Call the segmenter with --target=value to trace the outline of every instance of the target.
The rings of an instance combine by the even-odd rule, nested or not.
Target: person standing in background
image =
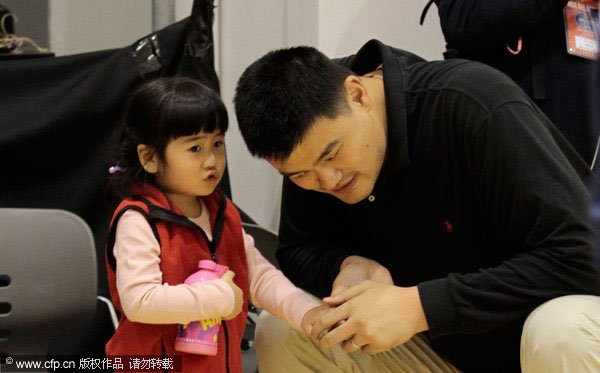
[[[594,48],[590,47],[589,53],[578,54],[568,50],[567,40],[570,34],[578,32],[567,26],[564,14],[566,7],[584,7],[595,1],[548,0],[541,2],[508,0],[502,1],[459,0],[432,0],[437,5],[441,26],[447,45],[446,58],[458,57],[483,62],[502,71],[517,82],[559,129],[588,165],[592,165],[600,131],[594,120],[600,111],[596,87],[600,85],[600,76],[593,73],[597,63],[591,56]]]

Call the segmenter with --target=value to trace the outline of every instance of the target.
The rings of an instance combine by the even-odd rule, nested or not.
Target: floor
[[[245,351],[242,350],[242,368],[243,373],[256,373],[258,372],[257,367],[257,361],[256,354],[254,348],[254,347],[251,343],[251,346],[249,350]]]
[[[254,348],[253,341],[250,341],[249,344],[250,348],[247,350],[242,350],[242,369],[243,373],[258,373],[257,364],[257,360],[256,353]],[[257,313],[249,312],[247,316],[255,322],[257,317]]]

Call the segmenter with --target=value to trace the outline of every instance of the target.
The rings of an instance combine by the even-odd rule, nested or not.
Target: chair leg
[[[112,323],[115,330],[117,329],[119,323],[116,311],[113,304],[110,299],[107,298],[103,296],[97,296],[97,299],[103,302],[107,305],[111,318]]]

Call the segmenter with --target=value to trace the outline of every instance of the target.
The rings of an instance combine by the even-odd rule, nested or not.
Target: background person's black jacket
[[[523,320],[536,306],[554,297],[575,293],[600,293],[598,274],[592,262],[592,229],[587,213],[589,197],[585,184],[591,176],[589,169],[547,118],[509,77],[481,63],[457,59],[429,63],[411,54],[371,40],[356,55],[338,61],[360,75],[373,70],[383,63],[388,129],[388,144],[385,162],[374,190],[375,201],[346,205],[332,196],[301,189],[288,180],[284,181],[278,257],[281,269],[296,284],[319,296],[326,296],[344,258],[352,254],[372,258],[388,268],[397,286],[418,286],[434,347],[440,354],[467,371],[519,371],[519,343]]]
[[[600,127],[594,116],[600,111],[597,94],[593,88],[600,85],[600,78],[592,72],[598,62],[568,54],[567,50],[563,16],[563,10],[568,0],[529,1],[513,0],[494,1],[480,0],[434,0],[437,5],[441,26],[448,48],[447,56],[454,56],[483,62],[504,72],[519,84],[558,128],[588,164],[592,162]],[[517,55],[510,54],[506,47],[507,43],[516,50],[519,36],[523,39],[521,52]]]

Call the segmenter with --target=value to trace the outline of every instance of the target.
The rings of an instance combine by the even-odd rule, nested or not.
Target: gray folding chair
[[[96,310],[97,282],[97,267],[94,240],[89,227],[81,218],[67,211],[46,209],[24,209],[0,208],[0,354],[9,355],[30,355],[45,356],[48,351],[48,345],[53,336],[90,321],[93,317]]]

